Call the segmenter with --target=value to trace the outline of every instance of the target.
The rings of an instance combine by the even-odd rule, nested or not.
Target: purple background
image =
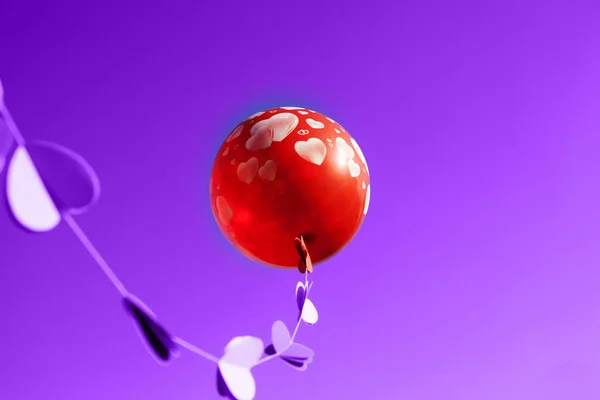
[[[104,186],[99,204],[79,222],[132,291],[150,305],[170,330],[216,354],[235,335],[252,334],[267,339],[272,321],[281,317],[291,325],[295,311],[292,291],[299,274],[258,266],[240,256],[221,236],[210,212],[207,183],[213,158],[226,133],[244,117],[267,106],[302,105],[322,112],[341,122],[363,147],[372,173],[373,194],[370,211],[358,236],[339,256],[316,269],[313,297],[322,317],[318,325],[300,330],[299,340],[316,349],[316,360],[303,375],[275,361],[257,369],[258,399],[579,400],[600,398],[600,184],[600,2],[502,1],[370,1],[356,8],[347,1],[262,2],[240,1],[107,1],[103,2],[2,0],[0,11],[0,73],[5,85],[8,106],[26,137],[57,141],[81,153],[95,168]],[[4,344],[0,399],[216,399],[214,365],[185,353],[168,368],[159,368],[147,354],[109,283],[65,225],[47,235],[31,236],[12,226],[5,213],[0,216],[0,338]]]

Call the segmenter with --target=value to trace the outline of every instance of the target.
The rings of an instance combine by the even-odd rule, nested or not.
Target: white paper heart
[[[268,119],[257,122],[251,129],[251,135],[254,135],[266,127],[269,127],[273,133],[272,140],[276,142],[280,142],[284,140],[296,127],[298,125],[299,119],[295,114],[289,113],[280,113],[275,115],[274,115]]]
[[[250,369],[233,365],[226,362],[220,361],[218,365],[222,377],[229,390],[236,400],[253,400],[256,395],[256,383]]]
[[[274,181],[277,171],[277,164],[272,160],[268,160],[263,166],[259,168],[258,173],[259,177],[264,180],[269,181]]]
[[[225,353],[221,359],[221,361],[237,366],[247,368],[251,368],[256,365],[262,354],[265,346],[260,338],[249,336],[239,336],[232,339],[225,348]]]
[[[320,166],[323,162],[326,156],[327,152],[327,147],[320,139],[316,138],[311,138],[306,141],[300,141],[296,142],[294,147],[297,154],[305,160]]]
[[[287,350],[283,352],[281,357],[286,360],[299,361],[303,363],[311,363],[314,358],[314,351],[308,347],[304,345],[297,343],[292,343]],[[298,368],[303,368],[301,367],[295,367]]]
[[[226,141],[228,143],[239,137],[243,129],[243,125],[241,124],[240,124],[233,130],[227,138]]]
[[[55,228],[61,222],[61,216],[59,211],[50,196],[25,147],[21,146],[16,149],[8,166],[6,182],[8,204],[11,211],[17,222],[26,229],[33,232],[46,232]]]
[[[36,141],[30,141],[27,146],[27,151],[34,163],[35,167],[54,203],[59,210],[74,215],[83,214],[96,204],[100,195],[100,182],[95,172],[91,166],[82,156],[67,148],[52,142]]]
[[[313,325],[317,323],[319,317],[318,312],[316,308],[310,299],[306,299],[302,310],[301,318],[307,323],[311,325]]]
[[[259,338],[248,336],[233,338],[225,349],[225,354],[219,361],[218,366],[224,381],[233,396],[239,400],[253,400],[256,394],[256,385],[250,369],[259,361],[264,349],[264,344]]]
[[[336,147],[339,153],[348,159],[353,159],[355,155],[355,153],[351,146],[342,138],[337,136],[336,141]]]
[[[273,139],[273,131],[268,126],[264,126],[261,130],[254,133],[246,142],[246,149],[250,151],[257,151],[265,149],[271,146]]]
[[[354,160],[350,159],[349,162],[349,169],[351,177],[355,178],[359,176],[360,174],[360,167]]]
[[[223,225],[228,225],[231,221],[233,214],[232,210],[225,198],[221,196],[217,196],[215,202],[219,219]]]
[[[309,118],[305,120],[307,121],[306,122],[311,128],[316,129],[323,129],[325,125],[323,123],[310,118]]]
[[[256,157],[252,157],[247,161],[239,164],[237,170],[237,175],[240,180],[247,184],[251,183],[255,177],[258,171],[259,166],[259,162]]]
[[[273,346],[276,352],[280,352],[286,349],[290,345],[291,341],[291,336],[289,331],[286,325],[281,321],[276,321],[272,326],[272,332],[271,337]]]

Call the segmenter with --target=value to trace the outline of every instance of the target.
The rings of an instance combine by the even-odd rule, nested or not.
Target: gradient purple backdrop
[[[370,1],[356,8],[347,1],[262,2],[238,1],[53,1],[2,0],[0,11],[0,75],[5,85],[7,103],[25,136],[56,141],[82,154],[96,169],[104,190],[96,208],[77,219],[131,290],[151,307],[170,330],[218,355],[234,335],[251,334],[267,339],[274,319],[291,322],[295,314],[293,288],[300,274],[259,266],[243,258],[224,240],[212,218],[208,196],[209,171],[218,146],[232,127],[249,114],[269,106],[298,105],[316,109],[341,122],[359,142],[370,165],[373,189],[370,212],[356,239],[337,257],[316,269],[313,297],[322,317],[318,325],[300,330],[299,340],[316,349],[315,361],[303,375],[276,361],[257,368],[258,399],[499,400],[583,400],[600,398],[600,74],[600,3],[564,1]],[[214,365],[185,353],[168,368],[158,367],[143,348],[112,287],[66,226],[46,235],[29,235],[14,227],[5,213],[0,216],[0,329],[4,362],[0,376],[0,398],[20,400],[55,399],[216,399]]]

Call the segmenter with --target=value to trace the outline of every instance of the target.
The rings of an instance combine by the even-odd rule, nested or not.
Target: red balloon
[[[310,110],[294,107],[282,107],[254,114],[236,127],[226,139],[215,160],[211,176],[210,188],[211,204],[216,221],[226,237],[246,256],[269,265],[287,268],[297,268],[299,258],[294,238],[303,236],[314,265],[333,256],[348,244],[357,232],[367,212],[370,196],[370,182],[368,168],[363,154],[355,140],[338,123],[323,115]]]

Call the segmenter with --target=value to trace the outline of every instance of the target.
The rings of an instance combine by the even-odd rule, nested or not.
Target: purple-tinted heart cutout
[[[235,398],[229,389],[219,369],[217,369],[217,390],[220,396],[224,397],[231,400],[236,400]]]
[[[31,141],[25,146],[47,190],[58,209],[62,212],[68,212],[72,214],[80,214],[86,211],[96,203],[100,194],[100,185],[97,175],[84,158],[67,148],[51,142]]]
[[[131,297],[127,297],[122,300],[125,307],[136,323],[139,332],[144,341],[149,347],[151,354],[155,356],[159,362],[167,362],[176,354],[178,347],[174,342],[171,335],[166,331],[156,319],[148,308],[138,300]]]

